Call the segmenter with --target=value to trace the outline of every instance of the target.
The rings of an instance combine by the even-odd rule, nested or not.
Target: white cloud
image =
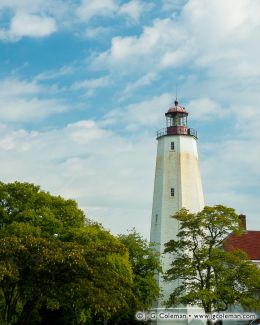
[[[72,90],[84,90],[86,96],[91,96],[95,94],[95,90],[99,88],[108,87],[106,86],[111,86],[112,82],[108,76],[104,76],[99,78],[93,79],[89,79],[77,82],[74,83],[71,87]]]
[[[147,100],[135,103],[129,105],[123,109],[121,108],[113,110],[108,113],[105,118],[105,124],[118,124],[123,127],[128,131],[133,132],[145,130],[147,131],[152,129],[153,135],[157,128],[163,127],[165,122],[163,119],[165,110],[167,111],[173,98],[170,94],[166,93],[161,95],[152,97]]]
[[[150,4],[148,4],[140,0],[133,0],[123,3],[120,5],[117,0],[100,0],[96,1],[92,0],[82,0],[81,4],[77,10],[77,14],[80,19],[84,21],[87,21],[94,17],[101,16],[116,16],[120,15],[125,16],[129,18],[134,22],[138,22],[141,15],[144,11],[149,10],[153,6]]]
[[[215,118],[220,118],[224,116],[228,113],[231,114],[230,110],[226,107],[225,109],[220,106],[221,105],[210,98],[203,97],[205,98],[199,98],[189,101],[187,105],[188,109],[188,110],[191,114],[194,120],[203,121],[211,120]]]
[[[17,122],[28,122],[45,118],[51,115],[63,112],[68,110],[68,106],[60,100],[56,98],[52,98],[48,87],[44,87],[35,82],[23,81],[13,78],[8,78],[0,81],[0,113],[2,121]],[[40,96],[48,94],[48,98],[43,98]]]
[[[0,80],[0,97],[1,99],[6,98],[13,98],[19,96],[26,96],[31,95],[38,94],[43,91],[43,89],[40,85],[33,81],[31,82],[26,81],[17,79],[15,78],[5,78],[7,79]]]
[[[33,182],[41,185],[45,189],[53,193],[76,199],[81,207],[86,209],[87,215],[99,221],[114,232],[122,232],[136,225],[136,229],[148,237],[150,219],[156,149],[156,144],[154,131],[164,125],[164,114],[173,99],[170,94],[166,93],[159,96],[155,96],[148,100],[131,104],[113,111],[106,116],[104,121],[85,120],[70,124],[63,128],[42,132],[30,132],[23,130],[10,130],[2,125],[0,129],[0,166],[4,181],[20,180]],[[206,199],[208,204],[222,203],[237,208],[238,212],[251,212],[250,228],[254,228],[252,221],[257,221],[255,212],[251,205],[257,206],[257,199],[253,194],[247,202],[248,195],[242,188],[258,186],[260,157],[256,149],[259,140],[234,139],[223,142],[199,144],[199,150],[202,151],[201,159]],[[208,98],[194,100],[194,110],[200,109],[202,113],[209,117],[218,116],[218,104]],[[246,115],[247,121],[243,126],[244,130],[251,129],[251,123],[259,115],[253,108],[241,116],[241,122]],[[25,89],[28,94],[41,91],[38,87],[26,85]],[[120,134],[121,129],[112,131],[111,124],[123,127],[130,132]],[[21,85],[19,93],[23,92]],[[240,195],[235,195],[238,190]],[[192,107],[188,105],[188,111]],[[211,105],[211,109],[206,108]]]
[[[83,0],[80,6],[77,10],[77,13],[80,19],[87,21],[88,20],[95,16],[105,16],[112,15],[117,11],[118,7],[118,5],[115,0],[100,0],[96,1],[90,0]]]
[[[29,10],[27,9],[31,8],[31,10],[35,10],[39,8],[39,6],[42,6],[44,1],[40,0],[1,0],[0,5],[0,9],[4,9],[21,10]]]
[[[166,62],[160,62],[167,52],[169,52],[180,44],[181,44],[183,40],[186,40],[186,36],[184,32],[180,33],[176,28],[172,20],[168,18],[163,20],[157,19],[155,20],[152,26],[145,27],[142,34],[139,37],[135,36],[128,36],[124,37],[118,36],[113,38],[112,41],[111,48],[107,51],[101,54],[93,61],[93,65],[97,67],[108,67],[108,68],[121,70],[122,72],[129,71],[130,65],[133,71],[144,71],[152,69],[156,71],[163,65],[170,65]]]
[[[121,5],[118,12],[120,15],[124,15],[128,16],[133,20],[136,22],[138,22],[140,18],[141,15],[145,9],[148,9],[148,6],[144,4],[146,3],[139,1],[141,0],[132,0],[128,2]]]
[[[142,33],[138,36],[113,37],[110,49],[102,53],[94,60],[93,65],[101,68],[117,69],[123,73],[140,70],[144,73],[174,67],[186,67],[204,70],[215,76],[227,76],[227,78],[239,77],[256,76],[260,73],[259,59],[260,55],[260,44],[258,40],[260,36],[260,4],[258,0],[233,0],[227,1],[189,0],[183,8],[179,16],[165,19],[157,19],[149,26],[144,27]]]
[[[48,36],[62,28],[63,29],[76,31],[75,26],[82,27],[82,23],[87,22],[95,17],[110,17],[114,18],[119,16],[123,16],[131,19],[131,21],[137,22],[143,12],[148,10],[153,6],[139,0],[132,0],[126,3],[120,4],[120,1],[114,0],[100,0],[96,1],[92,0],[73,1],[55,0],[2,0],[0,3],[0,12],[6,20],[4,24],[5,28],[0,29],[0,40],[16,42],[22,37],[44,37]],[[103,26],[93,27],[88,26],[85,36],[89,38],[93,38],[102,33],[107,32],[112,28],[101,27]],[[5,9],[10,13],[5,16]]]
[[[108,34],[111,30],[111,28],[110,27],[106,27],[98,26],[100,27],[92,28],[87,28],[86,33],[85,31],[85,36],[88,38],[96,38],[97,36],[100,37]]]
[[[52,99],[40,99],[42,100],[36,98],[28,100],[22,98],[18,99],[6,100],[4,101],[0,100],[0,106],[1,104],[0,112],[2,121],[17,122],[30,122],[43,119],[51,115],[64,112],[69,108],[58,100]]]
[[[259,174],[260,157],[258,148],[259,146],[259,139],[240,139],[235,136],[232,139],[232,133],[227,140],[211,143],[204,144],[201,149],[203,153],[201,157],[201,161],[204,184],[204,191],[207,204],[222,204],[237,208],[237,213],[244,213],[248,214],[248,221],[251,229],[259,229],[259,216],[256,209],[259,199],[257,191],[260,179]],[[250,130],[251,126],[247,123],[244,127]]]
[[[90,143],[93,141],[99,141],[102,137],[107,136],[108,136],[109,132],[107,132],[98,127],[98,126],[94,121],[90,120],[84,120],[72,124],[68,124],[67,127],[68,134],[71,140],[78,144],[85,145]]]
[[[260,51],[260,47],[257,41],[260,34],[260,2],[255,0],[207,1],[190,0],[184,8],[182,14],[181,19],[187,32],[193,40],[194,45],[198,50],[198,54],[195,58],[195,64],[200,68],[210,68],[214,74],[233,78],[235,76],[249,76],[255,69],[255,74],[260,72],[258,61]]]
[[[1,19],[4,23],[5,28],[0,29],[0,40],[16,42],[22,37],[45,37],[50,35],[59,29],[71,27],[71,25],[75,23],[75,10],[76,4],[70,1],[56,0],[0,0],[0,11]]]
[[[83,89],[103,87],[109,85],[110,81],[109,77],[105,76],[106,77],[102,77],[95,79],[88,79],[83,81],[77,82],[73,85],[73,88],[76,89]]]
[[[157,127],[164,126],[164,113],[172,100],[171,94],[163,94],[149,100],[129,105],[123,109],[116,109],[106,116],[104,121],[85,120],[70,124],[63,128],[42,132],[30,132],[23,130],[10,130],[2,125],[0,129],[0,166],[4,181],[20,180],[33,182],[41,185],[45,189],[53,193],[76,199],[82,208],[86,209],[87,215],[101,222],[114,232],[123,232],[128,228],[132,228],[134,224],[138,231],[148,236],[150,219],[156,149],[155,132]],[[238,212],[250,212],[249,228],[254,228],[253,221],[257,221],[255,212],[250,205],[257,206],[258,198],[253,195],[247,200],[248,196],[245,188],[258,186],[260,157],[257,148],[259,140],[255,140],[235,139],[210,143],[199,143],[199,151],[202,151],[201,159],[206,199],[208,204],[222,203],[237,208]],[[130,132],[120,135],[106,124],[111,119],[115,125],[124,127]],[[251,130],[251,123],[258,113],[251,109],[243,128]],[[197,104],[207,102],[213,106],[212,112],[202,110],[206,115],[217,114],[214,110],[218,105],[209,99],[201,99]]]
[[[173,52],[166,52],[162,57],[160,63],[160,65],[162,68],[177,67],[182,64],[186,61],[189,60],[189,55],[190,55],[189,51],[185,48],[180,48]]]
[[[39,81],[44,80],[48,80],[55,79],[66,76],[71,75],[75,70],[73,66],[64,66],[60,68],[55,70],[47,71],[41,73],[35,76],[34,80]]]
[[[31,37],[44,37],[49,35],[56,31],[56,24],[54,19],[50,17],[43,17],[35,15],[31,15],[23,13],[17,13],[13,18],[11,22],[11,26],[10,33],[18,37],[22,37],[26,36]]]
[[[173,0],[175,1],[169,0],[163,0],[162,3],[162,9],[163,11],[167,11],[167,12],[171,10],[172,11],[176,10],[180,10],[188,0]]]
[[[53,33],[57,30],[56,23],[54,19],[50,17],[44,16],[34,15],[26,13],[17,13],[12,19],[10,25],[10,29],[4,30],[0,30],[0,39],[7,41],[14,41],[18,40],[23,37],[35,37],[35,38],[48,36]]]
[[[127,84],[123,92],[122,98],[125,98],[131,94],[136,90],[140,89],[142,87],[149,85],[154,81],[158,79],[158,78],[157,74],[153,72],[150,72],[133,82]]]
[[[50,15],[59,19],[62,19],[68,13],[72,13],[73,6],[73,2],[69,1],[59,0],[1,0],[0,5],[0,10],[10,10],[13,14],[21,12],[29,14]]]
[[[260,126],[260,112],[258,104],[258,100],[254,105],[250,103],[243,103],[245,104],[238,103],[235,105],[231,107],[231,114],[236,117],[235,124],[235,126],[240,136],[241,136],[245,139],[254,140],[259,142],[260,140],[260,132],[259,134]],[[249,156],[251,160],[254,157],[250,156]]]
[[[71,198],[77,199],[81,207],[86,207],[88,216],[100,221],[108,228],[112,228],[114,232],[122,232],[136,224],[137,230],[148,235],[150,219],[150,208],[152,199],[154,159],[150,160],[149,155],[155,156],[155,143],[152,137],[122,137],[111,131],[105,129],[95,122],[90,120],[86,120],[71,124],[63,128],[46,132],[28,132],[24,130],[13,131],[6,128],[0,129],[0,166],[4,181],[20,180],[33,182],[41,185],[45,190]]]

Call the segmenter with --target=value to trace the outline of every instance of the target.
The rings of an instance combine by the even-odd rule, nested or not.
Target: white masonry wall
[[[152,216],[150,241],[158,244],[157,248],[162,255],[164,248],[164,244],[170,240],[175,239],[179,229],[179,225],[177,221],[171,217],[183,207],[193,212],[197,212],[202,210],[204,206],[204,202],[200,172],[197,148],[197,142],[194,137],[186,135],[175,135],[173,136],[164,136],[158,139],[157,155],[155,177]],[[164,294],[164,299],[158,302],[158,307],[163,307],[163,301],[167,299],[175,286],[174,284],[165,283],[159,274],[158,280]],[[169,268],[172,258],[168,256],[161,256],[163,270],[165,271]],[[171,197],[171,188],[174,188],[175,195]],[[171,142],[174,142],[174,150],[171,150]]]

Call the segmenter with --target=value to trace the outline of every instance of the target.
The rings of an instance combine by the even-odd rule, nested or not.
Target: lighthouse
[[[160,255],[163,271],[166,272],[172,262],[173,256],[164,254],[164,244],[169,241],[176,238],[179,228],[179,222],[175,219],[171,217],[183,207],[194,213],[201,211],[204,206],[204,201],[197,148],[197,132],[188,126],[188,113],[184,107],[180,105],[177,99],[165,114],[166,120],[166,127],[157,132],[157,139],[158,143],[157,150],[156,164],[151,225],[150,241],[155,243]],[[164,308],[164,301],[168,299],[173,290],[178,283],[163,282],[162,274],[157,274],[158,283],[164,296],[155,303],[155,308]]]

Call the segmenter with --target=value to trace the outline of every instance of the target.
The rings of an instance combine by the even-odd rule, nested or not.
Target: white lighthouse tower
[[[163,271],[165,272],[169,267],[172,261],[172,255],[168,256],[164,254],[164,244],[170,240],[175,239],[179,229],[178,221],[171,217],[183,207],[194,213],[201,211],[204,206],[204,202],[197,149],[197,132],[193,129],[189,128],[187,122],[188,112],[179,103],[176,98],[174,105],[165,113],[166,119],[166,127],[157,132],[157,138],[158,142],[156,164],[153,201],[150,241],[157,243],[157,248],[160,253]],[[163,308],[163,301],[167,300],[175,285],[174,283],[164,282],[161,273],[158,276],[158,283],[162,290],[164,297],[157,302],[155,308]]]

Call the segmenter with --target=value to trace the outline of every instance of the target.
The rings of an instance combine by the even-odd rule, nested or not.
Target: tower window
[[[171,188],[171,196],[173,197],[175,193],[174,188]]]
[[[171,150],[174,150],[175,148],[174,142],[171,142]]]
[[[157,223],[158,219],[158,214],[156,214],[155,217],[155,223]]]

